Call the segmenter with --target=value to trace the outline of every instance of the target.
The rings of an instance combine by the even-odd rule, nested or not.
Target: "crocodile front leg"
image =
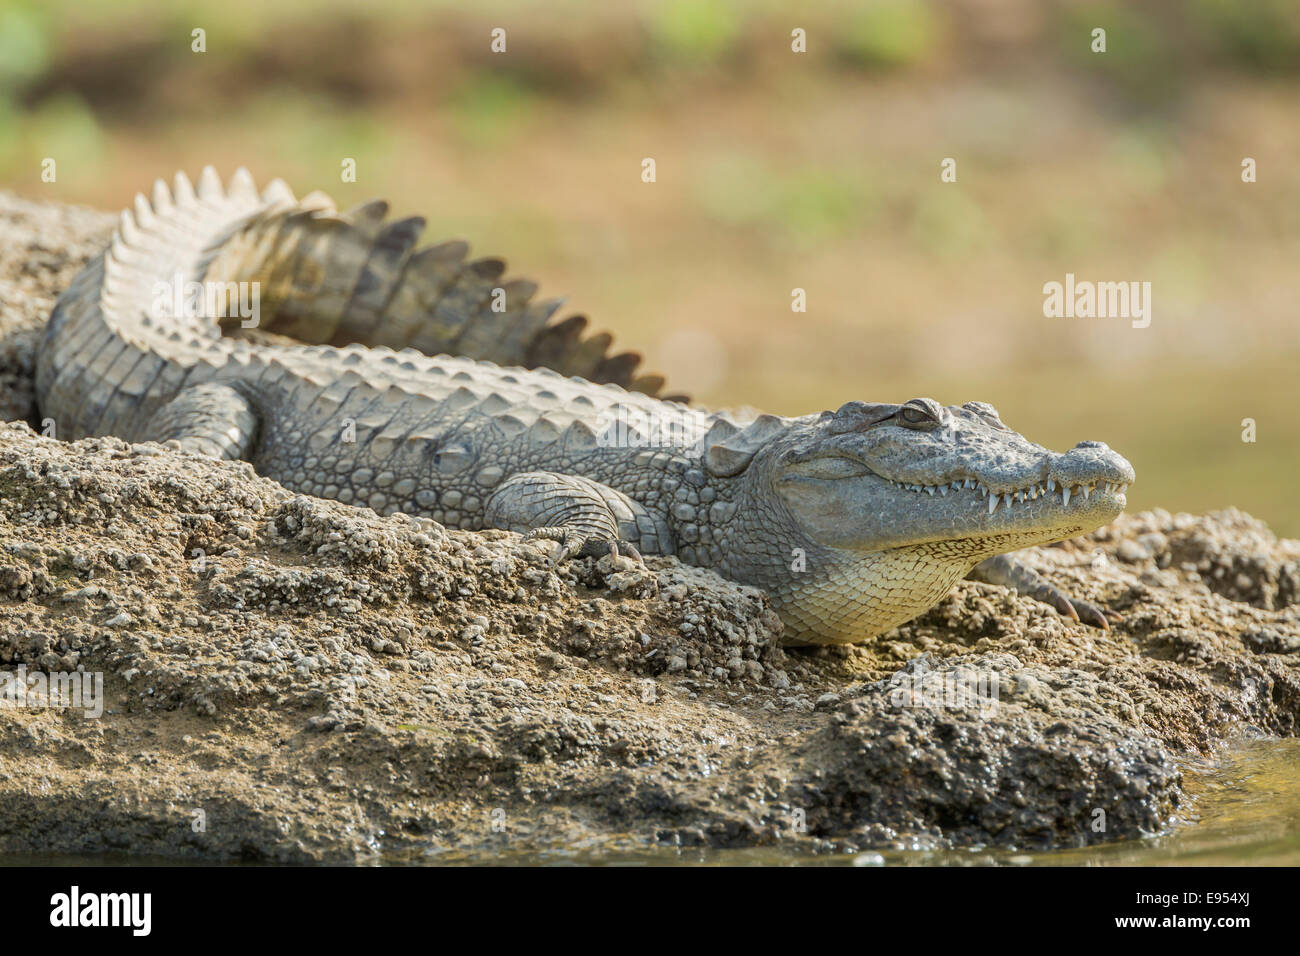
[[[555,558],[557,562],[576,556],[626,555],[639,559],[642,548],[650,553],[663,553],[668,530],[638,503],[614,488],[579,476],[546,472],[528,472],[516,475],[501,484],[486,501],[484,516],[488,526],[524,533],[530,538],[543,538],[558,541],[561,547]]]
[[[247,399],[235,388],[227,385],[209,382],[185,388],[177,396],[157,410],[139,430],[139,440],[154,441],[217,458],[237,460],[249,457],[257,437],[258,418]]]
[[[1109,631],[1109,623],[1118,623],[1124,619],[1118,613],[1086,601],[1071,598],[1058,588],[1048,582],[1036,572],[1016,559],[1013,554],[1000,554],[981,562],[967,575],[968,579],[1007,587],[1018,593],[1050,605],[1063,615],[1086,624]]]

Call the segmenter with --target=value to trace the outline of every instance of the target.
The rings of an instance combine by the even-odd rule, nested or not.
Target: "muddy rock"
[[[1300,728],[1300,543],[1280,540],[1245,513],[1127,515],[1092,536],[1028,553],[1046,578],[1126,616],[1109,634],[1065,621],[1045,606],[984,584],[963,583],[934,609],[863,648],[783,649],[780,623],[763,594],[669,559],[579,561],[552,567],[550,545],[503,532],[469,533],[290,493],[247,467],[108,438],[66,443],[40,434],[31,392],[32,352],[55,295],[102,245],[112,217],[0,195],[0,412],[11,423],[0,426],[0,851],[131,852],[193,858],[301,861],[422,860],[567,847],[787,845],[828,852],[883,846],[1076,847],[1158,831],[1186,810],[1179,765],[1234,735],[1295,735]]]

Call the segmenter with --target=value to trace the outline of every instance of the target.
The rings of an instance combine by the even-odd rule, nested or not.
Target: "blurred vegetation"
[[[936,51],[937,19],[928,4],[897,0],[883,0],[879,3],[865,4],[849,16],[844,31],[833,38],[843,59],[849,63],[871,68],[899,68],[919,63]]]
[[[1290,480],[1300,446],[1300,216],[1300,122],[1300,4],[1292,0],[814,0],[793,8],[784,0],[673,0],[509,2],[170,0],[0,0],[0,182],[25,194],[118,208],[155,177],[212,163],[224,172],[246,164],[260,180],[281,175],[301,193],[321,187],[346,205],[380,194],[430,218],[429,239],[465,236],[483,253],[501,254],[632,346],[703,402],[802,413],[856,398],[991,400],[1012,425],[1048,445],[1103,438],[1136,462],[1133,506],[1196,510],[1236,504],[1300,536],[1300,505]],[[1044,320],[1041,285],[1069,272],[1084,278],[1153,281],[1153,326],[1137,331],[1122,320]],[[1246,186],[1239,177],[1244,155],[1259,160],[1259,183]],[[958,183],[940,184],[939,161],[957,158]],[[361,181],[340,183],[342,158],[356,159]],[[793,287],[807,289],[809,312],[790,313]],[[1240,442],[1242,419],[1258,420],[1259,442]],[[659,165],[653,188],[639,181],[644,156]],[[507,53],[491,52],[489,30],[507,29]],[[42,158],[58,159],[58,182],[41,182]],[[1107,29],[1106,54],[1091,52],[1093,28]],[[806,31],[807,53],[791,53],[794,28]],[[206,53],[191,51],[194,29],[206,31]]]
[[[684,63],[715,62],[733,50],[738,38],[739,16],[734,4],[710,0],[666,0],[648,14],[647,25],[656,45],[656,58],[667,63]]]

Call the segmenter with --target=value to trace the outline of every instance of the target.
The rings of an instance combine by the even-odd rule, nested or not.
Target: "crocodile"
[[[851,400],[833,411],[792,417],[764,414],[745,419],[662,395],[663,377],[641,373],[635,353],[612,353],[608,334],[583,335],[586,318],[554,319],[559,300],[533,302],[534,283],[505,279],[501,259],[469,260],[463,241],[416,249],[424,219],[388,220],[388,205],[377,201],[343,213],[319,191],[299,199],[281,179],[261,190],[242,168],[225,184],[209,166],[194,185],[183,173],[125,210],[107,248],[87,265],[57,301],[38,351],[36,388],[40,411],[65,439],[107,435],[244,461],[291,491],[426,518],[457,529],[506,529],[551,542],[556,561],[582,556],[668,555],[767,591],[791,645],[866,642],[935,605],[964,575],[1008,586],[1102,629],[1120,618],[1113,610],[1068,597],[1011,553],[1093,531],[1122,512],[1134,468],[1101,442],[1084,441],[1062,454],[1034,444],[1004,424],[991,404],[944,405],[924,396],[896,404]],[[240,320],[239,290],[258,290],[255,321]],[[173,295],[183,281],[186,290],[223,290],[224,300]]]

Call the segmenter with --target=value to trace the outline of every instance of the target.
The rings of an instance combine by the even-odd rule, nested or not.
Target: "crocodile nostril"
[[[1098,449],[1109,450],[1109,447],[1104,442],[1092,441],[1081,441],[1076,444],[1075,448],[1094,448]]]

